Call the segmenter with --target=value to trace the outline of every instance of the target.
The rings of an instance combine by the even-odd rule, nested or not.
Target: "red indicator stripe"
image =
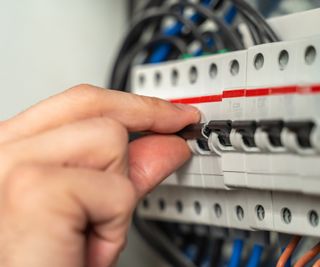
[[[241,97],[245,96],[245,89],[236,89],[238,90],[233,90],[223,91],[223,93],[222,97],[224,98],[228,98]]]
[[[299,88],[299,93],[302,94],[306,94],[319,93],[320,91],[320,86],[319,84],[317,85],[307,86],[303,86]]]
[[[249,97],[265,96],[272,95],[295,94],[295,93],[304,94],[316,94],[320,93],[320,84],[314,84],[316,85],[304,86],[298,86],[296,85],[267,88],[244,89],[240,89],[223,91],[223,95],[214,95],[194,97],[176,99],[170,100],[172,103],[195,104],[203,103],[218,102],[222,101],[223,98],[229,98],[244,97],[242,96]]]
[[[315,93],[320,93],[320,84],[316,85],[311,86],[311,91]]]
[[[248,97],[260,96],[264,96],[269,95],[270,91],[270,89],[268,88],[261,88],[257,89],[248,89],[246,90],[246,94],[244,94]]]
[[[171,100],[172,103],[176,103],[191,104],[204,103],[213,102],[217,102],[222,101],[222,96],[220,95],[211,95],[207,96],[193,97],[187,98],[175,99]]]
[[[270,88],[270,95],[285,94],[290,94],[297,93],[298,91],[298,86],[294,86],[296,85],[292,86],[288,86],[274,87]]]

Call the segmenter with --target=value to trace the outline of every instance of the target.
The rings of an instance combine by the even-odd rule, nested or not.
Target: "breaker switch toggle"
[[[274,147],[282,147],[283,145],[281,139],[281,132],[284,126],[284,122],[281,120],[262,120],[258,122],[259,129],[264,132],[267,133],[270,144]]]
[[[231,142],[230,141],[230,133],[232,128],[232,124],[230,120],[213,120],[215,121],[210,121],[210,122],[206,124],[207,132],[213,133],[211,132],[213,132],[217,134],[218,138],[219,141],[222,146],[228,147],[232,146]]]
[[[241,134],[244,145],[250,148],[254,148],[257,147],[255,141],[254,137],[257,127],[257,123],[254,121],[235,121],[232,123],[232,127],[237,133]]]
[[[291,132],[295,133],[297,142],[300,147],[305,149],[312,148],[311,141],[310,139],[311,133],[314,127],[314,123],[311,121],[291,121],[285,123],[285,127],[291,131]]]

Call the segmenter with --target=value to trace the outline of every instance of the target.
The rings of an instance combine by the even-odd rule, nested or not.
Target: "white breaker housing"
[[[141,215],[151,218],[206,224],[248,230],[266,230],[305,235],[320,236],[320,128],[320,29],[314,25],[320,25],[320,10],[313,10],[270,20],[270,24],[284,41],[250,47],[246,50],[150,65],[136,66],[132,73],[132,92],[143,95],[160,97],[174,102],[191,104],[199,108],[203,115],[203,122],[213,121],[217,123],[217,131],[212,131],[208,141],[209,152],[199,146],[196,140],[188,141],[194,153],[193,158],[179,170],[166,179],[162,184],[141,202],[139,209]],[[227,141],[220,136],[222,130],[228,134]]]

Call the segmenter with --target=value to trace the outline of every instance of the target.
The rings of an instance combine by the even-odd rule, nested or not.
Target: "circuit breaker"
[[[245,50],[201,57],[170,61],[164,63],[136,66],[132,72],[132,88],[134,93],[166,99],[175,103],[191,104],[199,108],[202,113],[202,122],[206,124],[210,131],[204,145],[203,140],[188,140],[194,156],[180,169],[165,180],[161,185],[142,201],[139,207],[139,215],[149,218],[221,226],[233,229],[278,231],[276,232],[315,236],[320,237],[320,127],[320,28],[313,25],[320,25],[320,10],[316,9],[283,17],[271,19],[270,23],[283,41],[255,46],[250,46]]]

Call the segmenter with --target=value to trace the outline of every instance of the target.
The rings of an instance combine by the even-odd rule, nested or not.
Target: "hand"
[[[197,122],[200,116],[196,109],[182,105],[174,105],[162,100],[102,89],[87,85],[80,85],[42,102],[17,116],[0,124],[0,265],[6,267],[77,267],[81,266],[104,267],[113,265],[125,243],[126,234],[134,207],[139,199],[158,184],[165,177],[179,167],[191,156],[184,139],[169,134],[179,130],[188,124]],[[167,135],[153,135],[142,138],[128,144],[128,132],[147,130]]]

